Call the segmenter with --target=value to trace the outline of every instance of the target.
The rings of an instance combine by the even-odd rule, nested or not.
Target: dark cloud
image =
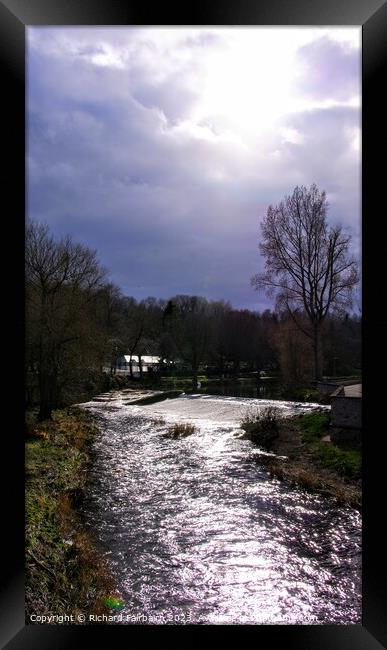
[[[329,108],[291,114],[247,146],[225,136],[226,121],[212,115],[196,124],[189,118],[201,91],[200,66],[196,59],[197,53],[218,45],[220,39],[205,32],[180,39],[184,55],[171,65],[160,59],[160,75],[148,63],[158,52],[151,42],[137,41],[132,30],[102,31],[93,46],[90,30],[65,30],[66,45],[62,30],[44,31],[41,41],[38,30],[29,51],[28,156],[29,216],[47,222],[56,234],[70,233],[74,238],[96,249],[103,264],[110,269],[112,279],[129,295],[166,297],[178,293],[201,294],[214,299],[229,299],[236,307],[265,308],[265,299],[250,288],[249,279],[263,265],[258,253],[259,222],[269,203],[277,202],[297,184],[317,182],[331,197],[331,215],[351,226],[358,237],[358,156],[352,147],[360,111],[350,108]],[[293,142],[281,135],[281,127],[291,129],[299,135]],[[112,65],[91,61],[95,55],[112,57]],[[122,65],[118,54],[111,49],[112,45],[122,46]],[[189,48],[195,49],[195,57],[186,56]]]

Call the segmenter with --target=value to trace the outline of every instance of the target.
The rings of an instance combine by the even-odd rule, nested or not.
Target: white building
[[[157,356],[145,355],[141,356],[137,355],[123,355],[116,361],[116,371],[124,373],[130,373],[130,363],[132,363],[132,370],[135,375],[140,373],[140,359],[143,373],[147,373],[149,369],[157,368],[161,361],[161,357]]]

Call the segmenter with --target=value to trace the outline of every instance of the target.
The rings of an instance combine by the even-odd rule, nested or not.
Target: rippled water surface
[[[118,589],[125,603],[123,617],[143,617],[148,622],[162,623],[299,624],[352,624],[361,622],[360,568],[361,526],[359,513],[351,508],[339,508],[326,498],[308,494],[270,477],[260,461],[260,452],[249,441],[238,438],[240,417],[244,409],[267,403],[257,400],[191,395],[146,406],[131,406],[127,395],[120,393],[83,405],[96,415],[101,431],[95,442],[95,455],[84,512],[117,574]],[[162,436],[176,421],[192,422],[198,428],[193,435],[176,441]],[[314,406],[276,402],[287,414]]]

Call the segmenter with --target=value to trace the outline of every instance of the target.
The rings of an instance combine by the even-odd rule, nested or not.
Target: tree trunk
[[[139,367],[140,377],[141,381],[143,377],[143,373],[142,360],[141,356],[139,353]]]
[[[193,385],[196,389],[197,388],[198,382],[198,364],[196,360],[193,360],[192,365],[193,380],[192,378]]]
[[[315,324],[313,334],[313,344],[314,366],[314,377],[315,381],[319,381],[321,378],[320,352],[320,328],[319,324]]]
[[[50,420],[52,419],[53,401],[53,394],[55,381],[55,377],[48,373],[43,370],[41,370],[39,374],[39,378],[40,400],[39,402],[40,406],[38,416],[38,421]]]

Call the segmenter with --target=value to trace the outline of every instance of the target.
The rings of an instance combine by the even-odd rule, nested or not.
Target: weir
[[[144,406],[131,405],[128,392],[103,396],[82,406],[94,414],[101,430],[94,443],[94,463],[91,469],[84,511],[87,522],[97,537],[116,576],[118,590],[124,603],[119,621],[123,624],[137,622],[163,624],[359,624],[361,619],[361,515],[353,508],[337,506],[333,500],[306,492],[270,477],[251,442],[241,438],[240,421],[246,410],[274,404],[288,415],[316,408],[315,404],[196,395],[183,396]],[[196,432],[183,439],[166,439],[165,434],[175,422],[194,423]]]

